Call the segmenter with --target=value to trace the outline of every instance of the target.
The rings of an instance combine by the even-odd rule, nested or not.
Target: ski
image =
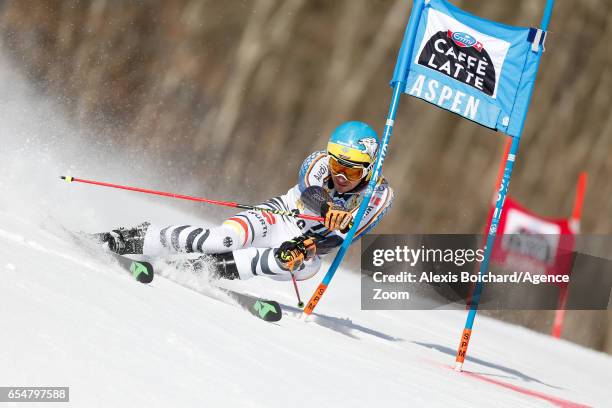
[[[96,251],[111,257],[116,261],[116,263],[129,273],[135,280],[144,284],[152,283],[154,276],[154,269],[151,263],[146,261],[138,261],[122,255],[117,254],[111,251],[102,249],[99,245],[95,244],[90,238],[82,233],[75,232],[65,229],[65,230],[75,242],[82,248],[88,252]]]
[[[137,281],[142,283],[147,284],[152,282],[154,277],[154,271],[153,267],[149,262],[143,261],[139,261],[108,251],[107,250],[107,254],[111,255],[117,262],[117,263],[132,275]]]
[[[282,310],[278,302],[270,300],[265,300],[261,298],[219,287],[215,287],[218,289],[229,297],[254,316],[268,322],[276,322],[281,320],[282,316]]]

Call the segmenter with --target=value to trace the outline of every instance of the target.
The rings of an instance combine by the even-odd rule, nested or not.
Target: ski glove
[[[352,225],[353,217],[350,212],[335,206],[331,203],[324,203],[322,207],[321,214],[325,219],[324,224],[327,229],[331,231],[338,230],[345,234],[349,230]]]
[[[278,264],[283,269],[293,271],[299,268],[303,263],[305,261],[312,259],[316,253],[316,241],[311,237],[300,236],[295,238],[292,240],[283,242],[276,252],[275,256]]]

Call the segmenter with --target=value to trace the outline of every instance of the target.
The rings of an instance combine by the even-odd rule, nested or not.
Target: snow
[[[431,407],[492,407],[605,406],[610,404],[609,377],[612,365],[610,356],[518,327],[478,316],[463,374],[453,371],[454,354],[465,319],[464,311],[360,311],[360,275],[346,269],[339,270],[317,309],[318,315],[311,323],[300,320],[291,284],[261,278],[243,282],[225,282],[227,287],[277,300],[284,306],[284,318],[276,324],[262,322],[218,295],[205,278],[167,272],[148,285],[139,284],[103,254],[76,249],[62,228],[98,231],[121,225],[132,225],[147,219],[158,222],[210,224],[194,215],[189,205],[178,201],[61,182],[57,176],[67,174],[154,187],[155,174],[125,164],[108,144],[83,142],[82,132],[61,120],[61,111],[33,90],[0,58],[0,89],[6,97],[0,100],[0,171],[0,311],[3,327],[0,339],[0,386],[70,386],[70,406],[85,407],[310,407],[426,406]],[[323,274],[299,285],[304,297],[310,296]]]

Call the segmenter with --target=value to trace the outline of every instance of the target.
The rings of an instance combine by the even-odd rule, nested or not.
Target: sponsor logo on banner
[[[445,75],[472,87],[495,99],[501,69],[508,51],[510,44],[506,41],[480,33],[461,23],[452,17],[436,10],[430,8],[423,39],[420,46],[416,63]]]
[[[427,67],[433,69],[479,90],[490,96],[494,93],[496,82],[496,73],[487,50],[480,45],[480,49],[472,45],[480,44],[471,37],[467,38],[474,44],[469,46],[456,40],[450,30],[446,32],[440,31],[430,38],[419,57],[418,63]],[[466,36],[461,38],[465,40]]]
[[[531,272],[553,275],[565,275],[570,273],[571,265],[571,255],[574,245],[574,236],[569,228],[567,220],[558,220],[546,219],[529,212],[511,199],[507,198],[504,207],[504,211],[499,222],[499,230],[502,235],[497,237],[491,257],[492,262],[513,268],[520,267]],[[490,220],[494,212],[490,211]]]
[[[449,37],[460,47],[473,47],[480,52],[483,47],[482,43],[478,42],[475,38],[470,35],[466,33],[460,32],[453,32],[449,30],[448,33]]]
[[[502,246],[504,250],[529,257],[548,265],[554,264],[560,237],[561,229],[557,224],[549,222],[519,211],[514,208],[510,208],[507,215]]]

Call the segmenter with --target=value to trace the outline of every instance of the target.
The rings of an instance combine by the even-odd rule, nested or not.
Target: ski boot
[[[145,222],[133,228],[128,229],[123,227],[107,232],[93,234],[94,239],[95,239],[102,244],[107,244],[110,251],[114,252],[120,255],[129,254],[142,254],[145,234],[150,224],[151,223]]]

